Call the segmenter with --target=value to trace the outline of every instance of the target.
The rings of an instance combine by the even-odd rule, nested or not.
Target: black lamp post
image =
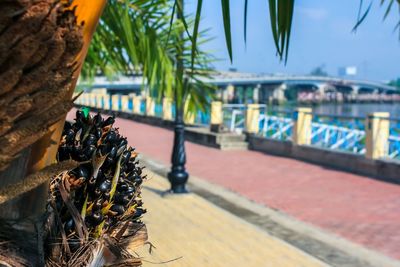
[[[183,61],[184,39],[184,30],[183,27],[180,31],[176,45],[176,81],[174,94],[175,98],[176,113],[175,115],[174,138],[173,150],[171,159],[172,163],[171,171],[167,174],[171,185],[171,191],[178,194],[187,193],[186,186],[185,186],[189,176],[185,169],[186,157],[184,142],[185,141],[184,134],[184,98],[183,96],[186,88],[184,88],[184,65]],[[183,20],[184,12],[183,0],[178,0],[177,5],[177,20]]]
[[[168,178],[171,184],[171,191],[174,193],[187,193],[186,186],[185,186],[189,176],[185,169],[186,157],[184,142],[184,131],[183,112],[183,108],[177,108],[176,113],[174,131],[174,140],[172,156],[172,165],[171,170],[168,174]]]

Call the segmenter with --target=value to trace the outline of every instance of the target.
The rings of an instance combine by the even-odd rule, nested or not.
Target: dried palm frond
[[[42,170],[33,174],[29,176],[25,179],[19,182],[0,189],[0,205],[12,199],[37,187],[47,181],[48,181],[57,174],[61,172],[71,170],[79,166],[81,164],[72,160],[61,162],[50,165]]]

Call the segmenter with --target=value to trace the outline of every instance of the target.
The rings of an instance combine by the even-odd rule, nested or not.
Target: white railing
[[[389,158],[396,159],[400,159],[400,136],[390,135],[388,140],[389,142],[388,146],[389,144],[388,154]]]
[[[223,104],[223,108],[226,109],[245,109],[246,107],[246,105],[244,104]]]
[[[355,129],[317,122],[313,122],[311,129],[311,144],[313,145],[331,149],[336,149],[343,150],[359,154],[365,154],[365,142],[364,142],[366,134],[364,130]]]
[[[231,132],[238,133],[242,133],[245,127],[245,123],[246,111],[248,109],[248,105],[244,104],[223,104],[222,108],[223,110],[223,119],[225,127]],[[255,109],[259,109],[260,116],[263,116],[266,110],[266,105],[258,104],[256,108]],[[254,109],[255,108],[253,106],[252,109]]]
[[[279,140],[291,140],[292,138],[293,121],[291,118],[274,116],[270,116],[263,114],[259,116],[259,120],[260,130],[261,128],[260,134],[264,137],[266,137]]]
[[[230,122],[230,126],[229,128],[231,132],[235,132],[240,133],[242,132],[244,128],[245,118],[245,111],[241,110],[233,110]]]
[[[223,106],[224,126],[228,128],[230,132],[238,133],[239,134],[243,132],[245,121],[245,115],[246,105],[242,104],[224,104]]]

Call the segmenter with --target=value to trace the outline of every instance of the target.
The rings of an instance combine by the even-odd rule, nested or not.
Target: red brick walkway
[[[400,260],[400,186],[374,180],[361,176],[330,169],[296,160],[268,155],[252,151],[223,151],[191,143],[186,142],[188,165],[188,171],[192,174],[235,191],[248,198],[257,202],[282,211],[297,218],[335,233],[350,240]],[[137,148],[138,152],[167,164],[170,160],[173,136],[171,131],[118,118],[116,125],[122,134],[128,137],[129,143]]]

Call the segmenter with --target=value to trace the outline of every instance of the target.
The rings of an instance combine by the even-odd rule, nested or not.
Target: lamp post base
[[[175,194],[181,194],[188,193],[188,191],[186,188],[186,183],[188,179],[189,176],[187,172],[185,171],[172,170],[172,171],[168,173],[168,180],[170,181],[171,187],[171,192]]]

